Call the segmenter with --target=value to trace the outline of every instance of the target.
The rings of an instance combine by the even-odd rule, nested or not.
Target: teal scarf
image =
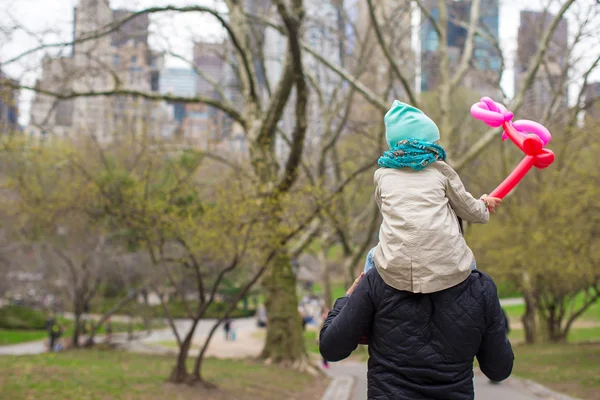
[[[378,163],[379,167],[384,168],[392,168],[397,169],[410,167],[415,170],[421,170],[431,163],[441,160],[446,161],[446,151],[439,145],[434,143],[413,139],[399,141],[391,150],[384,152],[383,156],[379,158]]]

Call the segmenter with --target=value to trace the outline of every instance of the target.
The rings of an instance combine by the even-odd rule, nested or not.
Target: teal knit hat
[[[391,109],[387,112],[384,118],[386,129],[386,137],[389,148],[393,148],[399,141],[409,139],[417,139],[422,141],[434,143],[440,139],[440,135],[439,130],[436,124],[420,110],[397,100],[395,100],[392,105]]]

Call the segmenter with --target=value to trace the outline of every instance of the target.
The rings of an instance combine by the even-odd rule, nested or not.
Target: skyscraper
[[[120,47],[126,43],[130,42],[136,44],[148,45],[148,37],[150,20],[148,14],[141,14],[121,25],[118,29],[111,33],[111,42],[113,46]],[[113,21],[119,21],[133,14],[130,10],[118,9],[113,11]]]
[[[568,104],[568,96],[566,84],[566,71],[568,67],[568,24],[565,19],[561,19],[558,24],[550,41],[548,49],[544,59],[544,64],[539,69],[532,85],[525,93],[523,106],[521,111],[527,119],[537,119],[542,117],[546,107],[551,104],[555,96],[560,96],[560,102],[566,108]],[[518,47],[515,68],[515,90],[520,90],[528,68],[539,47],[541,37],[555,16],[546,12],[529,11],[525,10],[520,12],[520,24],[518,32]]]
[[[447,7],[448,11],[447,34],[448,55],[452,72],[459,63],[465,48],[468,34],[468,26],[472,5],[471,0],[447,0]],[[465,86],[478,91],[488,91],[491,86],[495,85],[493,76],[499,72],[500,66],[500,55],[486,38],[477,35],[474,39],[474,44],[471,79],[466,79]],[[428,91],[434,90],[440,85],[439,64],[440,59],[439,50],[439,38],[431,21],[422,15],[421,32],[421,91]],[[499,40],[499,13],[498,0],[482,0],[480,7],[479,28],[496,40]],[[435,20],[439,22],[439,9],[437,0],[428,0],[425,5]]]
[[[60,57],[46,57],[42,64],[42,75],[37,84],[40,88],[53,92],[67,93],[71,92],[82,93],[93,91],[110,91],[118,84],[123,88],[147,92],[158,91],[158,73],[162,64],[162,55],[152,52],[148,45],[148,18],[136,17],[114,32],[89,40],[78,42],[78,40],[103,31],[117,19],[130,15],[128,10],[111,10],[108,0],[79,0],[74,13],[73,31],[75,44],[71,55]],[[153,112],[156,102],[129,96],[84,96],[66,100],[60,100],[38,93],[33,100],[31,111],[31,133],[43,135],[51,133],[56,136],[93,135],[102,141],[112,141],[116,135],[135,134],[149,130],[156,126],[157,113]]]

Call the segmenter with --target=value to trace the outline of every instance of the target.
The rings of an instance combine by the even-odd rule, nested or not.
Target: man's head
[[[387,112],[384,118],[386,129],[386,137],[388,145],[390,149],[396,146],[399,141],[409,139],[416,139],[433,143],[439,141],[440,137],[439,129],[435,123],[420,110],[397,100],[395,100],[392,105],[391,109]]]

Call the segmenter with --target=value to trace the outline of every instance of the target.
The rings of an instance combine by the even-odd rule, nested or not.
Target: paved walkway
[[[258,355],[262,348],[262,341],[252,335],[256,330],[256,320],[252,318],[234,320],[236,332],[236,342],[225,341],[223,328],[219,327],[215,334],[207,351],[207,355],[222,358],[244,358]],[[167,328],[153,331],[150,335],[142,336],[130,342],[126,340],[126,335],[113,335],[119,345],[127,350],[146,353],[167,354],[176,352],[176,348],[167,346],[169,342],[175,345],[176,338],[171,329]],[[45,339],[37,341],[5,346],[0,346],[0,355],[21,355],[40,354],[46,352]],[[216,320],[201,320],[196,328],[193,340],[193,348],[190,354],[194,355],[199,352],[199,348],[204,342]],[[183,337],[191,326],[191,322],[187,320],[175,320],[175,325],[180,336]],[[98,343],[103,340],[103,336],[95,336]]]
[[[521,392],[512,386],[504,383],[498,384],[490,384],[484,376],[480,375],[476,375],[474,380],[475,388],[475,400],[539,400],[539,398]],[[354,388],[351,400],[367,400],[367,367],[366,363],[345,361],[338,363],[331,363],[327,372],[331,377],[344,376],[350,376],[354,377]]]
[[[501,299],[500,302],[501,306],[506,307],[520,305],[526,304],[523,298],[509,298],[507,299]]]

